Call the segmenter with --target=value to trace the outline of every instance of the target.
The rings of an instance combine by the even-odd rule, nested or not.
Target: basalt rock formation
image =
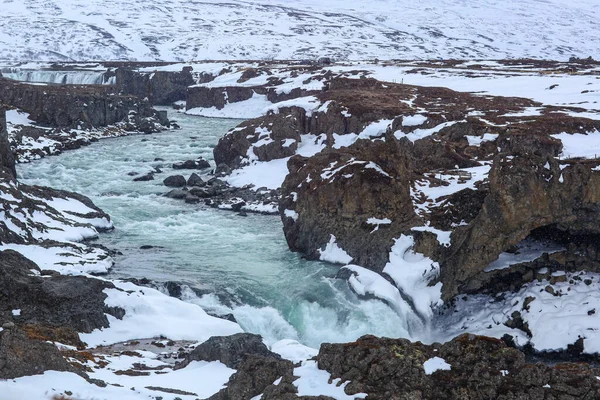
[[[309,258],[318,259],[322,245],[329,242],[332,234],[343,249],[347,249],[354,263],[379,267],[385,265],[394,238],[418,223],[418,218],[413,209],[410,188],[410,179],[413,168],[412,145],[406,138],[399,141],[390,136],[387,141],[360,140],[353,146],[335,151],[325,151],[310,158],[295,156],[288,163],[289,175],[282,188],[283,195],[280,206],[286,238],[291,249],[306,254]],[[376,230],[366,221],[373,217],[381,219],[393,217],[392,223]]]
[[[117,95],[112,92],[112,88],[105,86],[73,86],[31,85],[0,78],[0,101],[10,106],[18,108],[30,114],[30,118],[37,123],[45,126],[67,128],[97,128],[115,124],[123,121],[128,122],[132,125],[130,130],[138,130],[149,133],[160,130],[160,126],[168,126],[167,113],[154,110],[149,103],[133,96]]]
[[[0,104],[0,170],[10,173],[14,177],[16,177],[16,171],[15,167],[14,156],[10,147],[6,125],[6,117],[5,110]]]
[[[141,99],[147,98],[151,104],[160,105],[169,105],[177,101],[182,101],[186,100],[187,92],[187,88],[192,85],[198,83],[192,73],[191,67],[184,67],[181,72],[163,71],[157,71],[150,73],[140,73],[124,67],[120,67],[115,70],[116,84],[117,90],[123,94],[136,96]],[[205,74],[201,76],[200,82],[207,82],[215,78],[210,75]]]

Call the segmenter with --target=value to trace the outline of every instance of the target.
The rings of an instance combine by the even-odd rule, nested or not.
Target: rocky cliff
[[[163,125],[167,125],[166,113],[155,111],[149,103],[132,96],[120,95],[115,95],[110,87],[89,85],[85,86],[73,86],[33,85],[20,83],[0,78],[0,101],[6,104],[20,109],[30,114],[30,118],[40,124],[54,127],[77,128],[83,128],[102,127],[130,119],[137,125],[142,126],[143,130],[152,130],[150,118]]]
[[[6,115],[5,110],[0,104],[0,170],[10,173],[14,177],[16,177],[16,172],[14,158],[10,145],[8,138],[8,135],[6,123]]]
[[[160,105],[170,105],[177,101],[182,101],[186,100],[187,87],[198,83],[192,72],[191,67],[184,67],[181,72],[163,71],[157,71],[150,73],[142,73],[126,68],[122,67],[116,69],[115,73],[117,90],[122,94],[135,96],[141,99],[147,98],[151,104]],[[212,75],[205,74],[201,74],[199,78],[200,82],[205,82],[211,80]]]

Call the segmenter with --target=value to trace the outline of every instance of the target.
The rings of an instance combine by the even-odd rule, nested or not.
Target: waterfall
[[[0,69],[3,77],[18,81],[27,82],[78,85],[111,85],[115,84],[115,76],[109,78],[105,77],[105,71],[58,71],[36,70],[25,70],[18,68],[11,67]]]

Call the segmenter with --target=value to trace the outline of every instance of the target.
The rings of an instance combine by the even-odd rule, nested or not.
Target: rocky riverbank
[[[0,101],[7,110],[8,139],[19,162],[25,162],[48,155],[58,154],[64,150],[75,149],[102,138],[119,136],[135,133],[154,133],[171,127],[170,123],[166,116],[166,112],[153,109],[149,103],[133,96],[115,94],[111,87],[100,85],[51,85],[22,83],[0,78]]]

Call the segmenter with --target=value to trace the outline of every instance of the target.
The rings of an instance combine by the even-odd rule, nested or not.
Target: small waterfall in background
[[[14,80],[23,82],[71,85],[115,85],[115,76],[107,77],[105,71],[87,71],[83,70],[65,71],[37,70],[29,70],[16,67],[5,67],[0,69],[3,77]]]

